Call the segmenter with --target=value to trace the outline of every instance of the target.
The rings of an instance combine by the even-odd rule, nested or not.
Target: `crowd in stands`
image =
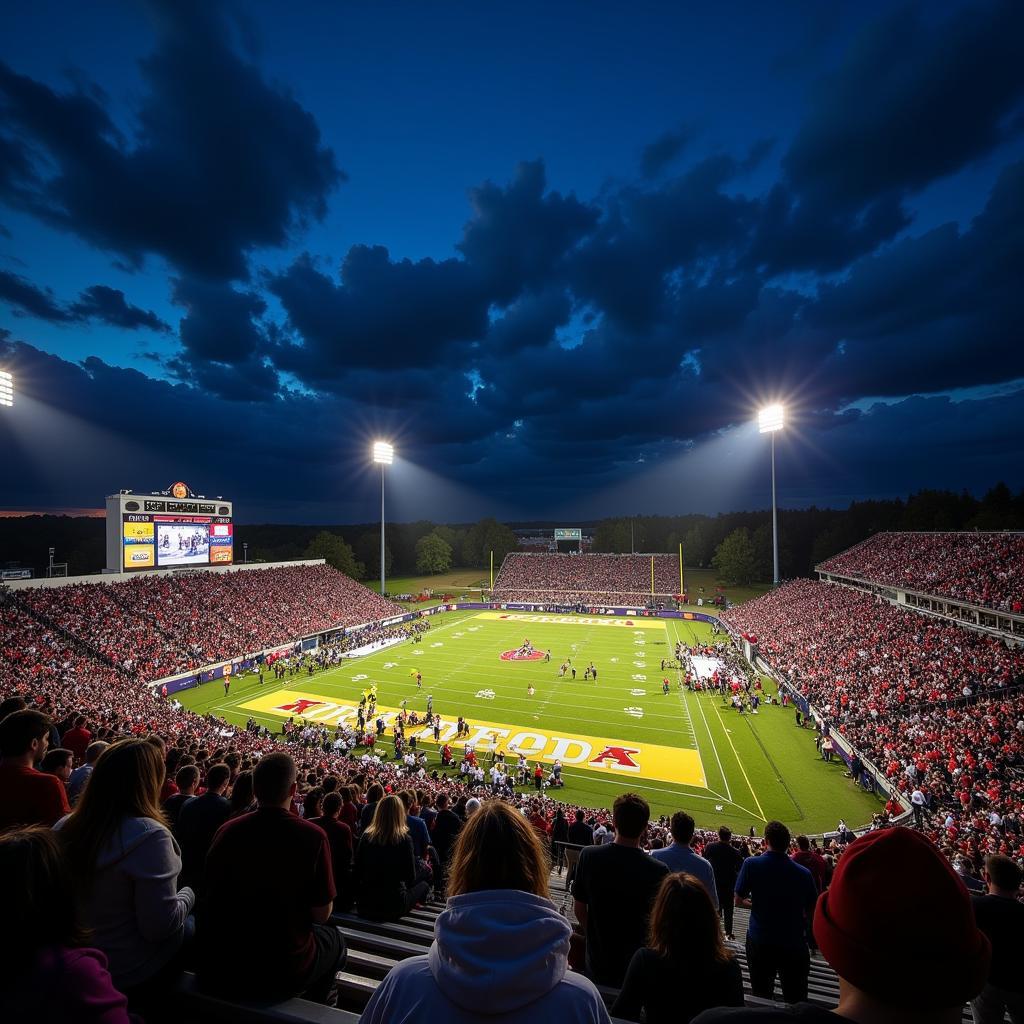
[[[888,828],[819,845],[771,821],[760,839],[700,831],[684,812],[652,822],[644,799],[626,793],[604,812],[525,794],[489,798],[487,787],[372,756],[345,757],[327,743],[302,745],[187,711],[138,684],[153,651],[126,665],[112,632],[89,633],[90,600],[75,587],[66,618],[55,601],[33,607],[0,593],[0,894],[7,919],[0,931],[0,999],[11,1020],[128,1024],[130,1010],[157,1022],[183,967],[196,968],[203,988],[229,998],[278,998],[295,994],[330,1004],[347,948],[331,914],[353,911],[368,922],[400,919],[433,894],[448,896],[429,954],[405,960],[380,983],[363,1014],[368,1023],[431,1021],[609,1022],[599,985],[619,989],[612,1015],[636,1021],[929,1021],[952,1024],[970,999],[979,1024],[1024,1012],[1020,962],[1024,932],[1020,861],[1024,856],[1024,658],[998,642],[831,585],[799,581],[723,616],[731,630],[746,634],[795,691],[820,710],[820,729],[840,733],[887,772],[893,787],[923,802],[916,828]],[[734,906],[751,910],[744,952],[753,994],[771,997],[777,983],[792,1009],[744,1010],[741,973],[732,939]],[[837,1014],[807,1003],[809,951],[817,946],[842,979]],[[576,930],[549,899],[549,866],[564,870],[567,847],[583,847],[570,871]],[[185,612],[112,600],[139,618],[210,613],[220,599],[201,586]],[[327,598],[319,611],[265,613],[258,634],[319,616],[357,614]],[[253,639],[248,623],[232,636]]]
[[[679,592],[679,564],[676,556],[661,554],[540,554],[516,552],[507,555],[495,580],[492,595],[494,600],[504,602],[535,602],[585,606],[608,605],[643,606],[653,599],[665,601]],[[651,560],[654,557],[654,592],[652,596]]]
[[[823,571],[895,587],[899,587],[1017,613],[1024,611],[1024,533],[945,532],[941,533],[879,533],[853,548],[823,562],[818,568]]]
[[[730,628],[754,641],[762,657],[820,713],[820,729],[838,732],[882,771],[892,787],[913,800],[934,841],[951,847],[977,867],[988,852],[1024,857],[1024,652],[997,639],[903,609],[866,594],[836,585],[803,580],[787,583],[778,590],[727,612],[722,619]]]
[[[988,857],[982,890],[973,896],[934,844],[910,828],[880,829],[823,857],[779,822],[768,822],[760,851],[744,850],[724,828],[716,841],[696,845],[693,819],[681,811],[670,820],[671,845],[651,836],[649,806],[635,793],[618,797],[603,836],[576,815],[571,827],[559,810],[549,824],[537,802],[520,809],[500,799],[458,801],[408,789],[391,792],[360,774],[344,784],[337,775],[303,774],[289,754],[274,750],[254,762],[234,747],[168,742],[157,732],[129,737],[75,717],[56,726],[49,716],[9,698],[0,708],[0,894],[8,917],[0,933],[0,997],[11,1020],[128,1024],[132,1010],[151,1022],[177,1019],[163,1010],[183,968],[194,968],[203,989],[224,998],[273,1000],[295,994],[331,1004],[346,944],[331,915],[351,908],[368,921],[398,920],[434,892],[448,896],[428,953],[403,960],[380,983],[362,1013],[366,1023],[494,1020],[609,1024],[599,984],[619,989],[611,1014],[650,1024],[751,1020],[958,1022],[964,1000],[973,1000],[978,1024],[989,1024],[1024,1002],[1018,967],[1024,927],[1020,867],[1007,857]],[[108,738],[79,799],[70,809],[62,781],[38,770],[56,728],[59,741],[89,725]],[[717,908],[728,903],[750,908],[745,954],[752,992],[770,998],[778,978],[788,1009],[746,1012],[736,946],[727,944]],[[838,1016],[808,1002],[809,949],[816,943],[842,979]],[[549,868],[561,860],[563,842],[580,848],[571,889],[578,932],[549,898]]]
[[[344,626],[359,625],[402,614],[404,610],[327,565],[313,564],[227,572],[183,572],[147,575],[112,584],[91,583],[50,588],[24,588],[8,595],[15,605],[86,644],[108,662],[142,680],[152,680],[214,662],[292,642],[299,637]]]

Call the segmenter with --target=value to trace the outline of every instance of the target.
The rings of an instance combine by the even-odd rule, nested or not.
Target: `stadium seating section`
[[[291,642],[300,637],[339,627],[361,624],[404,613],[403,609],[328,566],[314,564],[222,573],[196,572],[144,576],[113,584],[89,583],[52,588],[18,590],[14,601],[37,618],[87,645],[105,662],[146,681]]]
[[[537,602],[559,604],[642,606],[654,599],[664,601],[679,592],[679,560],[672,555],[616,554],[581,555],[563,554],[536,554],[516,552],[507,555],[494,582],[493,598],[503,602]],[[652,594],[651,558],[654,562],[654,585]]]
[[[1024,607],[1024,534],[1020,533],[881,533],[817,566],[821,571],[894,587],[900,587],[1011,612],[1021,612]]]
[[[1020,823],[1024,808],[1024,784],[1018,775],[1024,760],[1024,654],[997,639],[903,609],[862,592],[827,583],[803,580],[787,583],[774,592],[728,611],[721,618],[732,630],[755,640],[762,657],[823,714],[827,722],[884,771],[893,786],[908,794],[918,784],[930,801],[929,827],[936,842],[954,844],[972,852],[1024,854]]]

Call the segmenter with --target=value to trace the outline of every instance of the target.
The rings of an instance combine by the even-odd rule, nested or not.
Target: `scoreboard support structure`
[[[219,497],[211,499],[195,494],[184,483],[176,483],[163,492],[138,493],[128,490],[106,497],[106,573],[113,573],[229,566],[234,564],[233,531],[233,502]]]

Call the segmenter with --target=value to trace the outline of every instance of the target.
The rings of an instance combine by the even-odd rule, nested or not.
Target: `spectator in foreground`
[[[376,921],[397,920],[409,912],[417,903],[425,900],[429,891],[428,882],[417,880],[417,870],[412,839],[410,835],[405,808],[398,796],[389,794],[377,803],[373,819],[360,837],[355,862],[356,905],[359,916]]]
[[[336,894],[328,840],[323,830],[289,811],[297,788],[295,763],[289,754],[273,753],[261,758],[252,775],[258,810],[227,821],[217,832],[205,863],[205,888],[198,921],[199,979],[204,989],[242,997],[282,998],[299,994],[322,1004],[336,1000],[335,973],[345,961],[345,946],[339,930],[328,923]]]
[[[173,833],[179,840],[177,828],[179,814],[184,804],[194,798],[200,779],[200,770],[194,765],[190,764],[181,768],[175,773],[174,780],[177,791],[163,802],[162,806],[164,814]]]
[[[48,748],[51,724],[48,716],[32,709],[22,709],[9,714],[0,723],[0,830],[15,826],[38,824],[51,826],[70,809],[64,784],[55,776],[37,771],[33,766],[43,758]]]
[[[811,873],[788,856],[791,832],[781,822],[771,821],[766,825],[764,835],[768,848],[762,855],[745,860],[740,870],[735,889],[735,905],[752,909],[745,939],[752,994],[765,998],[773,998],[775,979],[779,975],[784,1001],[794,1003],[807,999],[809,968],[810,964],[806,935],[807,922],[812,919],[818,893]]]
[[[724,945],[721,924],[704,882],[692,874],[673,873],[663,880],[651,914],[648,944],[632,956],[620,994],[611,1010],[614,1017],[640,1022],[642,1010],[646,1024],[685,1024],[702,1011],[711,1007],[744,1005],[742,971],[734,955]]]
[[[5,1021],[31,1021],[35,1024],[130,1024],[126,997],[113,986],[103,952],[86,946],[86,934],[77,921],[75,888],[56,837],[50,828],[35,826],[0,834],[0,905],[4,907],[5,925],[0,930],[0,1001]]]
[[[693,817],[682,811],[676,811],[670,820],[670,828],[673,839],[672,845],[666,848],[654,851],[650,856],[666,865],[672,873],[684,872],[697,878],[704,885],[717,912],[718,898],[714,872],[711,864],[704,858],[695,853],[690,847],[695,831],[695,823]]]
[[[309,821],[323,829],[328,838],[331,851],[333,875],[337,892],[334,906],[336,911],[347,912],[351,909],[354,898],[351,877],[352,873],[353,843],[350,827],[339,819],[344,797],[338,792],[330,792],[323,798],[322,815]]]
[[[94,768],[96,761],[100,755],[110,744],[105,741],[95,741],[90,743],[85,753],[85,759],[84,763],[72,771],[67,787],[68,799],[72,806],[76,804]]]
[[[219,763],[211,766],[206,773],[206,790],[202,795],[191,798],[181,806],[178,816],[177,836],[182,852],[182,881],[198,893],[202,893],[205,871],[205,861],[210,847],[217,832],[230,815],[230,804],[224,795],[230,778],[230,769],[227,764]]]
[[[115,743],[100,755],[88,784],[74,811],[56,825],[83,907],[83,923],[91,930],[94,942],[107,956],[114,983],[128,995],[130,1004],[147,999],[146,985],[173,974],[177,966],[175,957],[191,930],[190,914],[195,896],[190,888],[177,889],[181,863],[179,849],[166,824],[158,800],[164,777],[164,762],[158,747],[144,740],[130,739]]]
[[[361,1017],[363,1024],[419,1023],[474,1024],[482,1020],[513,1024],[608,1024],[609,1016],[592,982],[567,970],[571,928],[548,897],[548,861],[539,837],[526,820],[503,801],[487,801],[468,821],[457,842],[450,868],[448,905],[435,924],[435,938],[428,954],[406,959],[393,968],[374,993]]]
[[[457,839],[463,825],[462,819],[453,811],[449,807],[449,798],[447,793],[441,792],[436,799],[437,816],[435,820],[432,837],[432,842],[438,854],[443,876],[449,861]]]
[[[1019,901],[1022,873],[1020,866],[1010,858],[1002,855],[991,855],[984,862],[988,894],[971,896],[978,927],[986,934],[992,946],[991,970],[984,988],[971,1003],[975,1024],[1002,1024],[1006,1010],[1014,1024],[1024,1023],[1024,977],[1020,968],[1024,960],[1024,906]]]
[[[733,846],[731,830],[726,826],[721,826],[718,830],[718,840],[706,846],[704,850],[704,856],[712,866],[714,875],[719,909],[722,916],[726,938],[734,941],[733,927],[735,883],[744,859],[740,851]]]
[[[991,952],[989,941],[976,925],[968,892],[940,852],[916,830],[901,827],[871,831],[850,845],[838,863],[830,888],[818,898],[813,929],[819,947],[840,978],[839,1005],[832,1011],[806,1002],[783,1008],[709,1010],[697,1017],[693,1024],[729,1024],[733,1022],[841,1024],[960,1024],[964,1003],[982,992],[989,971]]]
[[[252,770],[247,770],[239,773],[231,788],[229,817],[232,819],[248,813],[256,808]]]
[[[650,910],[662,881],[669,871],[666,866],[650,857],[639,848],[640,838],[649,821],[649,806],[643,798],[632,792],[618,796],[613,806],[615,841],[599,846],[587,847],[580,852],[573,884],[574,907],[577,919],[586,935],[586,974],[598,984],[620,986],[634,952],[643,946],[647,936]]]

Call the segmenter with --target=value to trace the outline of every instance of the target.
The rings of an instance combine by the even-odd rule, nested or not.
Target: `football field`
[[[177,695],[193,711],[215,713],[241,725],[251,716],[276,733],[289,717],[333,725],[354,721],[360,694],[374,682],[378,687],[378,714],[398,713],[403,700],[422,717],[429,694],[458,760],[467,740],[454,740],[454,725],[460,714],[468,721],[477,754],[487,768],[492,745],[510,754],[523,750],[531,765],[561,760],[566,788],[548,792],[554,799],[605,808],[624,790],[643,794],[656,814],[687,809],[702,826],[726,824],[738,831],[778,817],[797,831],[830,831],[842,816],[852,825],[866,822],[879,804],[844,777],[839,764],[826,765],[816,754],[813,731],[796,728],[792,709],[763,705],[757,715],[739,714],[715,694],[690,692],[678,686],[679,672],[660,667],[672,657],[676,639],[688,644],[712,639],[709,625],[678,620],[468,610],[434,616],[420,643],[404,642],[309,676],[302,672],[278,682],[268,673],[262,687],[254,674],[233,679],[227,699],[220,680]],[[434,768],[440,761],[431,732],[418,739]],[[526,639],[541,654],[533,661],[514,657]],[[390,728],[377,752],[392,753]],[[583,679],[586,665],[597,667],[597,681]],[[559,669],[567,659],[576,669],[576,679]],[[662,679],[670,679],[670,693],[663,694]]]

